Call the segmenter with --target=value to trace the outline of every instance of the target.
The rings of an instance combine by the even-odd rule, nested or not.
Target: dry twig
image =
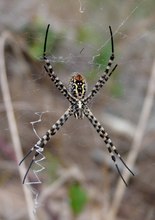
[[[151,72],[151,75],[148,84],[147,92],[143,105],[139,120],[133,141],[130,153],[129,154],[127,160],[127,165],[128,163],[130,167],[133,168],[137,157],[142,145],[141,145],[144,134],[144,133],[148,120],[152,107],[153,103],[155,88],[154,89],[155,81],[155,61],[154,61]],[[108,219],[112,220],[116,219],[116,216],[121,203],[122,198],[126,188],[125,187],[121,180],[118,183],[114,196],[114,198],[111,206],[105,219]],[[130,175],[127,171],[126,169],[125,169],[123,174],[124,178],[128,181],[130,177]]]
[[[0,81],[3,98],[6,111],[8,120],[9,128],[14,149],[16,155],[17,161],[20,161],[23,156],[21,149],[21,145],[19,135],[16,121],[13,107],[10,92],[7,77],[5,63],[6,65],[5,58],[5,45],[8,44],[12,45],[16,45],[16,41],[14,39],[8,32],[5,32],[1,35],[0,40]],[[29,189],[23,185],[23,189],[25,196],[27,204],[28,211],[29,217],[30,220],[35,220],[36,218],[33,213],[32,210],[33,204],[34,206],[33,201],[31,193]],[[19,170],[20,176],[22,181],[22,179],[26,171],[26,168],[24,164],[23,165]]]

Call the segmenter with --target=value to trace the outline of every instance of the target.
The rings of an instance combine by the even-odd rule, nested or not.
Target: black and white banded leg
[[[126,164],[119,153],[118,152],[115,146],[110,138],[108,134],[92,113],[88,107],[87,108],[84,113],[87,118],[88,118],[90,122],[94,127],[97,132],[104,141],[108,150],[109,154],[110,153],[112,160],[114,163],[117,170],[119,174],[126,186],[127,186],[127,183],[123,177],[118,166],[115,155],[119,158],[124,165],[133,176],[134,176],[134,174],[131,170]]]
[[[47,38],[50,24],[49,26],[48,24],[45,37],[44,45],[43,58],[45,62],[45,63],[44,67],[50,78],[54,83],[55,85],[58,89],[71,103],[75,100],[73,96],[69,93],[67,89],[58,77],[54,72],[53,67],[46,55],[46,50]]]
[[[68,109],[60,118],[46,133],[30,150],[24,157],[20,162],[19,165],[21,165],[24,160],[32,153],[34,152],[34,156],[33,156],[31,161],[30,163],[23,179],[23,185],[25,182],[25,180],[28,174],[31,167],[40,153],[43,152],[44,148],[48,141],[50,141],[51,137],[56,134],[57,131],[61,128],[71,115],[73,115],[73,112],[72,107],[69,107]]]
[[[94,96],[103,86],[108,80],[109,79],[111,75],[114,71],[116,69],[117,65],[114,66],[114,68],[110,71],[111,68],[113,62],[115,58],[114,51],[114,44],[112,31],[111,26],[109,26],[111,41],[111,55],[108,62],[107,66],[104,72],[99,79],[91,91],[88,95],[84,100],[86,101],[86,104],[88,104],[88,103]],[[109,74],[109,70],[110,72]]]
[[[109,74],[105,73],[107,74],[102,75],[94,87],[88,95],[84,100],[84,101],[87,105],[95,95],[96,93],[97,95],[97,93],[100,89],[100,87],[101,89],[106,82],[107,82],[111,75],[113,73],[117,66],[117,63],[112,70],[111,70]]]

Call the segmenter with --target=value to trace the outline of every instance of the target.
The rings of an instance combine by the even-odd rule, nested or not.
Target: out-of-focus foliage
[[[37,23],[30,24],[30,25],[25,27],[22,31],[25,33],[29,33],[28,37],[26,38],[28,46],[28,49],[31,56],[32,54],[32,57],[42,57],[43,51],[43,46],[45,35],[46,29],[45,25],[41,24],[36,22]],[[50,51],[50,55],[51,53],[60,40],[60,35],[53,31],[51,26],[48,33],[47,50],[48,51]]]
[[[80,26],[77,30],[76,34],[76,38],[78,42],[82,42],[89,43],[87,42],[91,43],[94,43],[97,38],[97,37],[93,31],[94,30],[90,27],[92,26]]]
[[[112,82],[110,83],[109,90],[112,96],[115,97],[119,97],[123,95],[123,88],[121,82],[120,83],[117,79],[117,76],[114,76]],[[116,70],[115,73],[116,75]]]
[[[94,65],[98,66],[100,68],[98,69],[104,71],[106,67],[110,57],[111,53],[111,44],[106,44],[104,47],[99,50],[98,55],[95,56],[94,61]]]
[[[74,183],[69,187],[69,191],[68,195],[69,193],[70,206],[74,215],[77,215],[81,213],[85,207],[87,203],[88,199],[86,191],[79,183]]]
[[[46,166],[46,171],[48,178],[48,179],[51,185],[51,182],[57,178],[57,172],[60,164],[57,157],[55,157],[51,154],[52,153],[47,151],[46,156],[46,163],[45,168]]]

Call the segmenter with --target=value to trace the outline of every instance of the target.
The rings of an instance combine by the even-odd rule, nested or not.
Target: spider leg
[[[65,86],[57,76],[54,72],[53,67],[46,55],[46,49],[47,41],[48,33],[50,25],[49,23],[46,30],[44,45],[43,56],[44,62],[45,60],[45,65],[44,67],[51,80],[52,81],[53,81],[56,87],[71,103],[76,100],[74,98],[71,94],[70,94]]]
[[[131,170],[126,164],[119,153],[118,152],[116,148],[111,140],[109,136],[105,130],[94,116],[88,107],[87,107],[85,111],[84,112],[85,115],[94,127],[97,132],[104,141],[108,150],[109,154],[110,152],[111,158],[113,161],[118,172],[118,173],[125,184],[127,187],[127,183],[123,177],[117,164],[116,158],[114,154],[119,157],[119,158],[123,164],[134,177],[134,173]]]
[[[102,89],[103,84],[105,84],[108,80],[117,67],[118,65],[116,64],[112,70],[111,70],[109,74],[105,74],[102,76],[100,78],[92,90],[84,100],[84,101],[87,105],[89,102],[100,89],[101,87]]]
[[[35,161],[36,158],[39,154],[40,153],[36,154],[35,155],[31,161],[25,174],[22,182],[24,184],[27,176],[32,165]]]
[[[35,151],[35,153],[32,159],[24,176],[23,181],[23,185],[25,182],[25,180],[28,174],[30,169],[38,156],[44,149],[44,148],[48,141],[50,141],[51,137],[55,135],[58,130],[63,126],[68,119],[73,113],[72,107],[70,106],[67,110],[60,118],[46,133],[35,145],[35,146],[30,149],[30,150],[24,157],[20,162],[19,165],[21,165],[26,158],[34,151]]]
[[[34,148],[33,146],[30,150],[19,163],[19,167],[27,157],[33,152]]]
[[[111,75],[114,71],[116,69],[117,65],[115,65],[113,69],[112,69],[109,74],[109,71],[115,58],[114,51],[114,44],[112,30],[110,25],[109,28],[110,32],[111,44],[111,55],[108,62],[107,66],[104,72],[99,79],[91,91],[88,95],[84,100],[87,105],[88,103],[94,96],[103,86],[108,80],[109,79]]]

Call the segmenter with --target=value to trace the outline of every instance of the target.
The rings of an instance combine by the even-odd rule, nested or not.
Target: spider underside
[[[64,124],[72,114],[77,119],[83,119],[85,115],[88,119],[104,142],[119,174],[121,178],[127,187],[127,183],[123,177],[121,173],[117,164],[116,157],[117,156],[132,175],[134,174],[124,161],[110,138],[108,134],[100,123],[95,117],[91,111],[88,106],[89,103],[92,99],[99,91],[108,80],[116,68],[118,66],[116,65],[111,69],[112,64],[114,60],[114,46],[112,30],[110,26],[109,26],[111,41],[111,49],[112,51],[106,69],[97,82],[94,86],[90,93],[86,96],[87,85],[85,79],[81,73],[76,72],[70,79],[68,89],[65,86],[54,72],[53,67],[46,55],[46,50],[47,38],[50,24],[48,24],[45,36],[44,47],[43,57],[45,64],[45,69],[51,80],[57,88],[66,98],[70,103],[69,107],[66,111],[46,133],[30,150],[24,157],[19,164],[19,165],[34,151],[34,155],[30,163],[26,173],[23,179],[23,184],[24,184],[27,176],[32,165],[36,160],[36,159],[43,150],[48,141],[49,141]]]

